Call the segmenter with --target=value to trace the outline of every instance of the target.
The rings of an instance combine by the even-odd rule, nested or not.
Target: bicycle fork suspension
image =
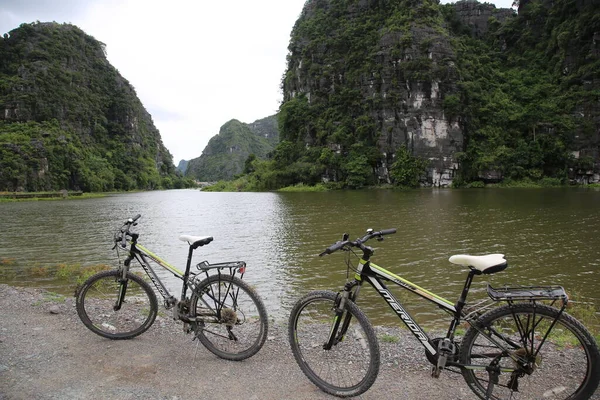
[[[119,286],[118,296],[114,306],[113,307],[113,311],[119,311],[124,301],[127,289],[128,283],[127,273],[129,269],[130,263],[133,258],[130,254],[124,261],[124,265],[122,269],[122,273],[118,280]]]
[[[355,300],[360,287],[357,281],[347,282],[342,292],[338,293],[335,303],[335,314],[328,340],[323,346],[323,350],[330,350],[335,345],[343,341],[351,321],[352,316],[350,312],[345,312],[347,300]],[[358,286],[354,292],[351,291],[354,286]]]

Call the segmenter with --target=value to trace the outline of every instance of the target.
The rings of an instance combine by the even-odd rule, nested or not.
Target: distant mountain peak
[[[229,180],[243,171],[244,163],[250,154],[254,154],[258,158],[265,158],[278,142],[279,136],[276,116],[271,116],[256,121],[250,124],[243,123],[236,119],[229,120],[220,128],[219,133],[210,139],[201,156],[189,161],[185,175],[201,181]]]

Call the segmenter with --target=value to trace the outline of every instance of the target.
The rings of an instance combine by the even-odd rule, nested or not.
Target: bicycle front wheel
[[[210,351],[222,359],[237,361],[251,357],[261,349],[266,340],[268,328],[268,319],[266,309],[261,299],[251,287],[239,278],[228,275],[213,275],[199,283],[193,293],[190,302],[190,311],[191,317],[196,317],[196,334],[201,343]]]
[[[587,399],[594,393],[600,379],[600,357],[598,348],[593,337],[581,323],[571,316],[565,313],[560,314],[558,309],[544,305],[524,304],[502,306],[483,315],[466,333],[461,346],[461,362],[465,365],[463,375],[470,388],[480,399]]]
[[[86,327],[98,335],[111,339],[129,339],[139,335],[147,330],[153,323],[157,315],[158,305],[156,297],[151,287],[141,278],[128,272],[125,281],[121,279],[122,273],[116,270],[99,272],[86,280],[77,293],[76,300],[76,307],[79,317]],[[121,297],[120,307],[118,304]]]
[[[347,301],[336,333],[331,331],[336,319],[337,294],[330,291],[314,291],[301,298],[292,309],[289,320],[289,339],[292,351],[299,366],[308,379],[325,392],[340,397],[358,396],[368,390],[374,382],[378,374],[380,361],[379,348],[375,333],[368,319],[353,302]],[[330,349],[325,349],[331,333],[337,338]]]

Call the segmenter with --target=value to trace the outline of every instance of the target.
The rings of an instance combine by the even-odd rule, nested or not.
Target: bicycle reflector
[[[244,274],[245,273],[246,265],[247,264],[243,263],[241,264],[243,265],[238,268],[238,272],[241,274]]]

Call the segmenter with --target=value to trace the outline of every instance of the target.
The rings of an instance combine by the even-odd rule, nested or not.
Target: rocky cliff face
[[[177,170],[181,172],[181,173],[185,173],[185,172],[187,169],[188,163],[189,165],[189,160],[180,160],[179,164],[177,166]]]
[[[593,34],[578,34],[588,20],[586,30],[594,32],[593,10],[581,0],[581,11],[566,7],[568,2],[548,2],[519,17],[512,9],[498,9],[490,4],[467,0],[444,6],[429,0],[407,0],[395,2],[364,0],[337,2],[326,0],[308,1],[292,32],[288,69],[283,81],[284,94],[282,140],[306,145],[305,158],[317,153],[316,160],[325,162],[324,180],[337,180],[340,175],[354,173],[357,157],[354,153],[365,154],[380,183],[390,181],[390,169],[399,148],[405,147],[415,156],[429,161],[427,174],[422,181],[423,185],[448,186],[464,163],[465,180],[499,180],[509,176],[518,179],[544,174],[557,176],[565,165],[581,165],[586,163],[566,160],[566,154],[555,155],[563,146],[588,154],[598,162],[597,146],[589,133],[581,140],[577,133],[591,123],[596,136],[600,125],[589,115],[598,104],[587,100],[575,106],[565,97],[537,110],[531,103],[543,103],[548,93],[559,94],[581,82],[587,97],[593,92],[594,79],[579,81],[594,64],[589,58],[598,48],[595,41],[588,52]],[[565,31],[560,38],[577,37],[553,58],[558,32],[550,22],[557,12],[564,14],[560,21],[579,27],[570,35]],[[566,106],[585,115],[586,121],[558,122],[555,117]],[[563,78],[577,69],[575,80],[564,79],[559,89],[552,62],[563,64]],[[328,147],[347,162],[330,162],[323,152],[310,150]],[[528,157],[521,171],[512,167],[520,157]],[[540,74],[533,79],[527,78],[528,70],[534,67]],[[531,141],[532,131],[548,135],[539,142],[539,136]],[[545,152],[543,161],[535,161],[540,148]],[[378,149],[380,157],[368,152],[374,147]],[[537,22],[545,25],[539,29],[533,28]],[[598,73],[587,73],[596,80]],[[538,76],[548,77],[545,83]],[[504,81],[515,80],[512,86]],[[571,122],[576,128],[566,128]],[[528,90],[536,95],[525,95]]]
[[[171,155],[165,147],[149,113],[144,108],[131,85],[110,65],[104,53],[104,45],[74,26],[68,24],[36,23],[22,25],[0,39],[0,134],[0,149],[4,149],[6,165],[2,165],[1,184],[6,190],[82,189],[88,191],[139,188],[149,189],[163,186],[163,178],[176,179]],[[25,164],[19,164],[14,156],[26,159]]]
[[[482,38],[488,33],[490,21],[494,21],[502,24],[507,18],[515,17],[515,12],[511,9],[496,8],[493,4],[487,3],[480,3],[476,0],[463,0],[455,3],[454,7],[457,16],[461,23],[468,27],[473,37]]]
[[[276,116],[270,116],[256,121],[248,124],[247,125],[251,132],[258,136],[263,138],[273,147],[275,147],[279,141],[279,132],[277,120]],[[260,156],[262,157],[267,154],[265,154]]]
[[[363,117],[371,121],[376,131],[376,145],[384,156],[376,171],[379,182],[390,182],[389,167],[394,161],[396,149],[405,145],[414,155],[431,161],[425,184],[444,186],[450,184],[457,166],[454,155],[463,150],[464,132],[458,120],[444,111],[444,98],[458,94],[457,83],[460,79],[456,66],[456,54],[450,42],[450,36],[443,33],[443,29],[423,22],[432,12],[425,4],[415,1],[412,15],[403,15],[403,4],[396,8],[383,2],[365,1],[349,2],[346,8],[335,7],[331,1],[308,1],[295,28],[290,46],[288,72],[284,81],[284,100],[289,101],[299,96],[305,96],[312,105],[328,101],[330,106],[343,87],[352,86],[351,101],[342,100],[336,105],[342,113],[354,114],[354,118]],[[456,3],[457,15],[465,23],[473,25],[473,35],[483,35],[487,29],[487,18],[494,15],[504,18],[512,14],[509,9],[499,13],[493,5],[480,5],[476,2],[467,1]],[[319,128],[308,128],[305,140],[309,145],[318,145]],[[336,142],[332,134],[327,145],[341,153],[348,143]],[[337,17],[338,23],[328,22],[328,26],[321,26],[318,21]],[[329,39],[320,43],[315,32],[317,25],[322,36]],[[362,41],[354,43],[351,34],[362,35]],[[357,32],[347,31],[347,26],[358,25]],[[357,126],[350,124],[347,129],[357,130]],[[347,53],[358,52],[352,59]],[[342,125],[341,119],[333,124]],[[333,175],[325,179],[336,179]]]
[[[444,97],[457,93],[456,84],[459,78],[454,65],[456,56],[447,38],[442,37],[432,28],[413,24],[406,33],[392,32],[382,35],[377,52],[379,61],[383,66],[376,81],[372,80],[365,89],[365,96],[382,98],[381,108],[372,112],[372,117],[380,122],[378,147],[385,152],[387,162],[378,171],[380,178],[389,182],[389,172],[386,167],[394,161],[394,151],[404,144],[415,154],[430,161],[428,184],[447,186],[451,181],[456,164],[453,155],[462,149],[464,139],[462,130],[457,121],[445,116],[443,104]],[[409,40],[411,44],[404,47],[398,55],[393,52],[398,43]]]

